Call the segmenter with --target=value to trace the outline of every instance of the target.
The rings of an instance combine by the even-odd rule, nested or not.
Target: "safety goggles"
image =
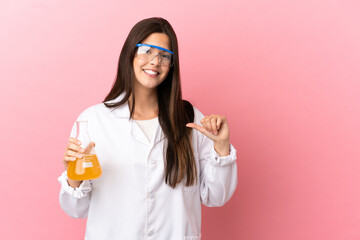
[[[167,67],[172,66],[173,62],[172,60],[173,52],[167,49],[158,46],[146,44],[140,44],[140,43],[136,45],[138,47],[137,51],[137,55],[140,59],[144,61],[151,62],[154,58],[158,56],[159,61],[159,65]]]

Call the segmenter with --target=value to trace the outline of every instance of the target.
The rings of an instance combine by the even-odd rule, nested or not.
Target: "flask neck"
[[[86,121],[76,121],[76,127],[77,129],[76,138],[81,141],[81,146],[82,148],[86,148],[87,146],[91,141],[88,134],[88,122]]]

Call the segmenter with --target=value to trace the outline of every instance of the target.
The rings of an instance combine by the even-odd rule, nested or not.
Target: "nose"
[[[150,62],[151,64],[156,66],[160,64],[161,62],[160,58],[161,58],[159,54],[155,54],[153,58],[152,58]]]

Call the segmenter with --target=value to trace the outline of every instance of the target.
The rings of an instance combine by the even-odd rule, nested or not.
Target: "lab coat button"
[[[148,231],[148,236],[152,236],[154,233],[154,231],[152,229]]]
[[[148,196],[150,200],[153,200],[154,198],[154,194],[152,193],[151,192]]]

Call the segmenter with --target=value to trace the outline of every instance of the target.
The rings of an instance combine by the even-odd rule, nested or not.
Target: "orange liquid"
[[[82,159],[78,159],[75,161],[69,162],[67,173],[69,179],[76,180],[88,180],[97,178],[101,176],[102,172],[98,159],[96,155],[97,154],[91,154],[87,155],[84,155]]]

